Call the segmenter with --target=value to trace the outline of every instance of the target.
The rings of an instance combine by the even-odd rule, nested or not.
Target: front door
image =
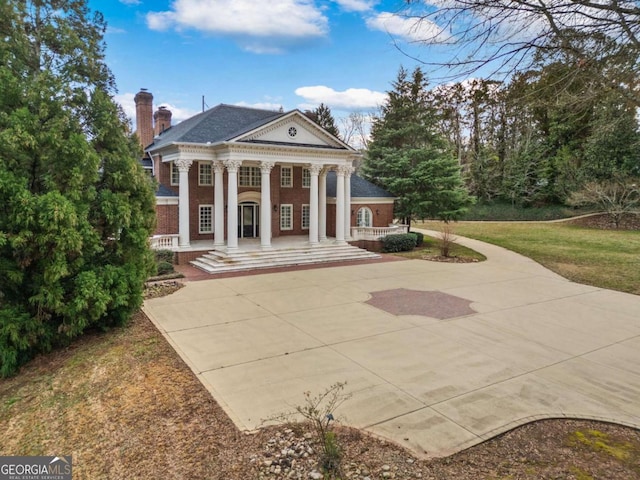
[[[238,234],[239,238],[253,238],[259,236],[259,205],[254,202],[247,202],[245,203],[241,203],[238,207]]]

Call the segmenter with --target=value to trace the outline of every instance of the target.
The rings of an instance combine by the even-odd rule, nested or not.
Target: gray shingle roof
[[[386,197],[390,199],[396,198],[394,195],[353,173],[350,178],[351,194],[352,197],[370,198],[375,198]],[[327,173],[327,197],[336,197],[336,174],[333,170]]]
[[[159,184],[157,189],[156,192],[156,197],[178,197],[179,195],[172,190],[162,184]]]
[[[285,113],[258,109],[222,104],[194,116],[171,127],[155,138],[153,143],[146,148],[155,149],[174,142],[199,143],[215,143],[229,140],[285,115]]]

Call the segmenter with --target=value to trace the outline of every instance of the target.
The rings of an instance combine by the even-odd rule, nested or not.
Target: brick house
[[[172,126],[171,111],[161,106],[153,115],[153,94],[143,90],[135,96],[137,133],[146,155],[143,163],[158,182],[157,198],[157,236],[171,236],[176,250],[222,250],[231,252],[241,247],[244,239],[257,238],[262,249],[270,249],[274,238],[289,236],[303,236],[309,246],[331,243],[338,244],[363,240],[354,234],[364,229],[388,227],[393,221],[394,196],[354,174],[352,162],[360,156],[358,152],[314,123],[298,110],[280,112],[221,104]]]

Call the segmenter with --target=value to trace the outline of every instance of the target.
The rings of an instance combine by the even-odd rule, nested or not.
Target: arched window
[[[373,227],[373,218],[372,211],[367,207],[361,207],[357,212],[357,227]]]

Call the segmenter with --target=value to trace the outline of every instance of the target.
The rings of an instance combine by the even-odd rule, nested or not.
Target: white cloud
[[[336,3],[343,9],[347,11],[365,12],[371,10],[376,3],[379,3],[375,0],[332,0]]]
[[[278,111],[282,108],[284,108],[282,104],[270,102],[264,102],[250,103],[242,101],[234,104],[234,105],[244,107],[255,108],[259,109],[268,110]]]
[[[206,33],[233,37],[244,49],[258,53],[279,53],[292,46],[325,36],[328,31],[328,19],[315,5],[312,0],[276,0],[255,2],[255,0],[175,0],[171,5],[171,11],[149,12],[146,18],[149,29],[164,31],[172,28],[178,30],[193,29]]]
[[[127,5],[137,5],[141,4],[141,0],[119,0],[120,2],[121,3]]]
[[[443,43],[450,40],[450,36],[431,20],[399,15],[387,12],[382,12],[377,15],[366,20],[367,26],[371,29],[386,32],[393,36],[400,37],[405,40],[416,42],[428,41],[432,42]]]
[[[333,109],[350,111],[355,110],[372,110],[376,109],[386,101],[387,94],[362,88],[352,88],[342,91],[337,91],[329,87],[321,86],[309,86],[297,88],[295,94],[302,97],[307,101],[298,107],[303,110],[316,108],[320,103],[324,103]]]
[[[135,94],[131,93],[126,93],[122,94],[118,94],[114,95],[114,99],[116,103],[120,104],[124,111],[127,117],[133,121],[135,120],[136,109],[135,108],[135,102],[134,100]]]
[[[182,108],[170,103],[163,102],[158,105],[158,107],[161,106],[165,107],[172,112],[172,124],[174,125],[195,115],[202,112],[189,109]]]
[[[122,94],[118,94],[114,96],[114,100],[121,105],[126,115],[131,121],[135,128],[136,111],[134,98],[136,94],[132,93],[126,93]],[[163,102],[159,104],[154,105],[154,112],[160,106],[164,106],[172,112],[172,124],[176,124],[201,112],[188,109],[182,108],[170,103]]]
[[[119,34],[126,33],[126,30],[118,27],[114,27],[109,25],[107,27],[106,33],[109,34]]]

